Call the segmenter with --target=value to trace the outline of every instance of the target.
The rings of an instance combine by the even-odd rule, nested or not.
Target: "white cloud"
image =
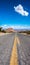
[[[2,25],[0,26],[4,28],[3,29],[11,28],[16,29],[30,29],[30,26],[26,25]]]
[[[30,14],[28,12],[24,10],[23,6],[20,4],[18,6],[14,6],[15,11],[22,15],[23,16],[28,16]]]
[[[5,25],[0,26],[4,29],[7,29],[9,26],[5,24]]]

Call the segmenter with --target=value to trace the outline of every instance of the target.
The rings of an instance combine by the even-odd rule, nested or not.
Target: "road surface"
[[[18,55],[18,57],[19,65],[30,65],[30,36],[21,34],[17,34],[18,38],[19,38],[20,44],[17,45]]]
[[[27,35],[24,35],[19,33],[12,33],[12,34],[7,34],[7,35],[0,36],[0,65],[30,65],[30,36]],[[13,57],[14,58],[13,60],[13,63],[11,62]],[[17,60],[16,59],[18,59],[18,64],[16,63]],[[13,64],[15,59],[16,60],[15,62],[15,64]],[[16,41],[14,41],[16,37]],[[12,57],[11,57],[12,54]],[[17,38],[19,38],[17,39]],[[17,57],[15,58],[15,57]]]
[[[15,34],[13,34],[15,33],[11,34],[0,36],[0,65],[9,65],[9,61],[11,56],[11,53],[13,46]]]

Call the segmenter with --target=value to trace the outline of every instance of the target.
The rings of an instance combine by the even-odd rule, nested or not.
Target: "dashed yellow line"
[[[18,65],[18,60],[17,49],[16,44],[17,46],[17,41],[19,44],[19,41],[17,37],[15,37],[14,43],[12,51],[12,53],[10,61],[10,65]]]

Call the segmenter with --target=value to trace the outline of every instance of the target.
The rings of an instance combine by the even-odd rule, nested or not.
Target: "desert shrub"
[[[6,31],[4,30],[1,31],[4,33],[6,33]]]
[[[0,27],[0,33],[2,31],[2,27]]]
[[[27,31],[27,34],[30,34],[30,31]]]

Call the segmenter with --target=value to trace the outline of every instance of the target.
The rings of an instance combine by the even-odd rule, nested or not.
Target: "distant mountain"
[[[14,32],[16,31],[12,28],[8,28],[7,30],[6,28],[6,32]]]
[[[17,31],[30,31],[30,29],[14,29]]]

